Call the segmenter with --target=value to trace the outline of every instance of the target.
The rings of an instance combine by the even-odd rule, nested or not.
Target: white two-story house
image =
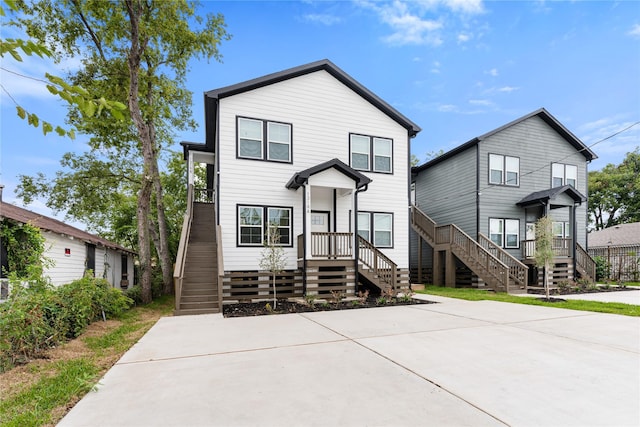
[[[409,250],[410,140],[421,130],[418,126],[328,60],[322,60],[205,93],[206,144],[183,143],[186,160],[189,164],[189,203],[176,270],[177,312],[189,313],[200,309],[218,311],[222,303],[272,298],[270,277],[259,268],[268,227],[277,227],[287,266],[277,279],[278,297],[328,294],[332,291],[350,295],[367,286],[375,290],[408,285]],[[206,188],[198,189],[194,171],[198,164],[207,164]]]

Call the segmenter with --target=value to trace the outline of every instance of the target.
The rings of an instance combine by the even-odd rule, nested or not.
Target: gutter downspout
[[[355,281],[355,294],[358,295],[359,277],[359,253],[358,230],[358,193],[367,191],[368,187],[368,184],[365,184],[364,186],[356,190],[354,196],[354,261],[355,275],[354,273]]]
[[[572,225],[571,223],[572,231],[571,229],[572,235],[572,257],[574,280],[577,272],[577,258],[576,260],[577,254],[577,235],[576,231],[577,227],[577,222],[576,209],[578,205],[575,201],[572,210]]]
[[[302,220],[303,230],[302,228],[303,236],[303,243],[302,241],[303,249],[303,263],[302,267],[303,287],[303,295],[306,295],[307,289],[307,278],[306,274],[307,266],[307,235],[306,224],[307,226],[306,217],[306,184],[302,184],[301,188],[303,189],[302,194],[303,199],[302,204],[303,211]]]

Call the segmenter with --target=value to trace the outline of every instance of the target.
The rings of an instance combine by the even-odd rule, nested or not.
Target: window
[[[291,125],[289,124],[238,117],[237,119],[238,137],[238,157],[242,158],[283,162],[291,162]]]
[[[280,238],[280,244],[283,246],[292,246],[292,226],[291,217],[292,209],[280,207],[252,206],[238,205],[238,246],[262,246],[269,225],[277,227]]]
[[[519,186],[519,158],[494,154],[489,154],[489,183],[498,185]]]
[[[577,179],[578,169],[576,165],[569,165],[557,163],[552,163],[552,187],[559,187],[565,185],[570,185],[577,189]]]
[[[559,238],[569,238],[571,237],[570,228],[570,223],[568,222],[553,222],[552,226],[553,236]]]
[[[393,213],[358,212],[358,234],[367,240],[372,242],[377,247],[393,247]]]
[[[503,219],[489,218],[489,232],[491,241],[497,245],[504,248],[519,248],[519,220],[515,219]]]
[[[393,145],[391,139],[352,134],[350,136],[350,157],[351,167],[358,170],[386,173],[392,173],[393,155]]]

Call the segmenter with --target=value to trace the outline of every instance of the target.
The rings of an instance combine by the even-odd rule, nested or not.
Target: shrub
[[[610,272],[610,268],[609,264],[605,258],[597,255],[594,259],[596,264],[596,280],[599,281],[604,280],[609,278]]]
[[[34,282],[36,286],[25,285],[21,282],[12,283],[14,291],[6,302],[0,305],[0,371],[4,371],[16,364],[25,362],[32,358],[40,357],[47,348],[54,346],[68,338],[77,337],[92,321],[103,318],[118,316],[130,307],[133,302],[118,290],[111,287],[105,279],[86,277],[55,289],[43,282]]]
[[[140,285],[135,285],[128,289],[124,292],[125,296],[129,298],[133,301],[134,304],[140,304],[143,302],[142,299],[142,289]]]

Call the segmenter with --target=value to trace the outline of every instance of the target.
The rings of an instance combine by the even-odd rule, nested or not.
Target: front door
[[[311,211],[311,230],[312,254],[318,256],[327,257],[331,254],[330,239],[329,235],[315,234],[316,233],[328,233],[330,230],[330,226],[329,221],[330,213],[325,211]]]

